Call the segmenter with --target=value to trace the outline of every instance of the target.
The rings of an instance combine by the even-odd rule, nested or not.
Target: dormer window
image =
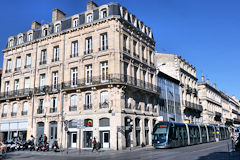
[[[14,43],[13,39],[11,39],[9,43],[9,47],[13,47]]]
[[[29,34],[28,35],[28,41],[32,41],[33,39],[33,34],[31,33]]]
[[[103,18],[107,17],[107,10],[106,9],[102,9],[101,12],[101,18]]]
[[[55,31],[57,34],[60,30],[60,24],[57,24],[55,27]]]
[[[77,27],[79,22],[79,19],[77,18],[76,17],[73,21],[73,27]]]
[[[43,36],[47,36],[48,35],[48,31],[46,27],[43,31]]]
[[[87,17],[87,23],[89,23],[93,21],[93,17],[92,14],[88,14]]]
[[[19,44],[22,44],[23,42],[23,37],[21,37],[23,36],[19,37]]]

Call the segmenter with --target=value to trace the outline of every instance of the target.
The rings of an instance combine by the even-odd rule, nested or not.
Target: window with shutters
[[[52,97],[51,100],[51,104],[50,113],[58,112],[57,111],[57,98],[56,97]]]
[[[74,18],[76,19],[73,19],[73,27],[77,27],[79,23],[79,19],[78,18]]]
[[[14,40],[12,38],[9,42],[9,47],[13,47],[14,45]]]
[[[43,90],[45,86],[46,75],[44,74],[40,74],[40,90]]]
[[[46,64],[46,56],[47,52],[46,54],[47,50],[45,49],[41,51],[41,55],[40,59],[41,57],[40,61],[40,65],[45,64]]]
[[[92,109],[92,97],[91,93],[86,93],[85,96],[85,101],[84,110],[87,110]]]
[[[11,72],[12,62],[11,58],[10,60],[9,58],[7,61],[7,68],[6,66],[7,70],[6,68],[6,73]]]
[[[30,33],[28,35],[28,41],[32,41],[33,39],[33,35],[34,34]]]
[[[72,51],[71,58],[79,56],[78,55],[78,41],[74,41],[73,43],[72,41]]]
[[[58,72],[53,72],[52,77],[52,88],[54,89],[58,89]]]
[[[17,57],[16,62],[16,66],[15,71],[20,71],[21,69],[21,57]]]
[[[23,36],[19,37],[19,39],[18,44],[22,44],[23,42]]]
[[[93,15],[92,14],[88,14],[87,17],[87,23],[89,23],[93,21]]]
[[[87,39],[86,37],[85,44],[86,45],[85,48],[86,46],[85,50],[86,48],[85,54],[91,54],[93,52],[92,47],[92,37],[88,37]]]
[[[108,95],[108,91],[103,91],[102,93],[101,91],[100,97],[101,95],[100,99],[101,97],[100,108],[108,108],[109,106]]]
[[[24,68],[30,68],[31,66],[31,54],[27,54],[26,57],[26,64]]]
[[[92,65],[88,65],[86,66],[85,67],[85,84],[90,85],[88,84],[92,84]]]
[[[52,62],[60,61],[59,60],[59,46],[55,46],[53,50],[53,58]]]
[[[56,24],[58,25],[55,25],[55,33],[61,32],[60,31],[60,24]]]
[[[19,79],[16,79],[14,82],[14,94],[17,95],[18,94],[19,86]]]
[[[103,33],[105,34],[101,34],[100,37],[100,51],[105,50],[109,49],[108,48],[108,43],[107,45],[108,42],[107,37],[107,33]]]
[[[101,10],[101,14],[100,17],[103,18],[107,17],[107,12],[106,8],[105,8]]]
[[[101,75],[101,82],[108,82],[109,79],[108,74],[108,62],[102,62],[100,67],[101,67],[100,73]]]
[[[72,68],[71,71],[71,87],[76,87],[77,86],[78,72],[77,68]]]

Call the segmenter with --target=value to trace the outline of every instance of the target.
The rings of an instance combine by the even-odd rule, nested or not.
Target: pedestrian
[[[39,143],[43,141],[43,139],[42,135],[41,135],[38,140],[39,140]]]
[[[44,144],[48,143],[47,142],[47,137],[45,133],[43,137]]]
[[[239,151],[240,149],[240,133],[239,133],[236,143],[235,149],[237,150],[235,151]]]
[[[234,134],[233,132],[231,137],[232,143],[232,148],[234,151],[235,147],[235,143]]]
[[[97,144],[95,136],[93,142],[93,147],[92,151],[93,153],[94,149],[97,151],[98,151],[97,148]]]

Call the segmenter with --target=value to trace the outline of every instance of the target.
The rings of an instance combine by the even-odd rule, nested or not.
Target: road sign
[[[63,129],[67,132],[68,131],[68,127],[66,127]]]
[[[65,126],[68,126],[69,122],[68,120],[65,120],[64,123]]]

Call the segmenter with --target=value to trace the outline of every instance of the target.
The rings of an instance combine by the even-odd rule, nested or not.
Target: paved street
[[[28,159],[41,160],[55,159],[60,160],[73,160],[78,159],[93,160],[91,159],[99,160],[112,159],[116,160],[135,159],[151,159],[174,160],[216,160],[214,159],[221,160],[240,160],[240,153],[232,152],[231,151],[230,141],[226,140],[226,141],[217,142],[198,145],[186,147],[177,148],[173,149],[153,149],[152,147],[144,148],[136,148],[131,151],[127,150],[121,151],[105,151],[97,152],[83,151],[80,153],[75,150],[70,150],[70,152],[67,156],[66,152],[60,153],[61,152],[56,153],[52,152],[41,152],[19,151],[8,153],[8,159],[13,159],[24,160]]]

